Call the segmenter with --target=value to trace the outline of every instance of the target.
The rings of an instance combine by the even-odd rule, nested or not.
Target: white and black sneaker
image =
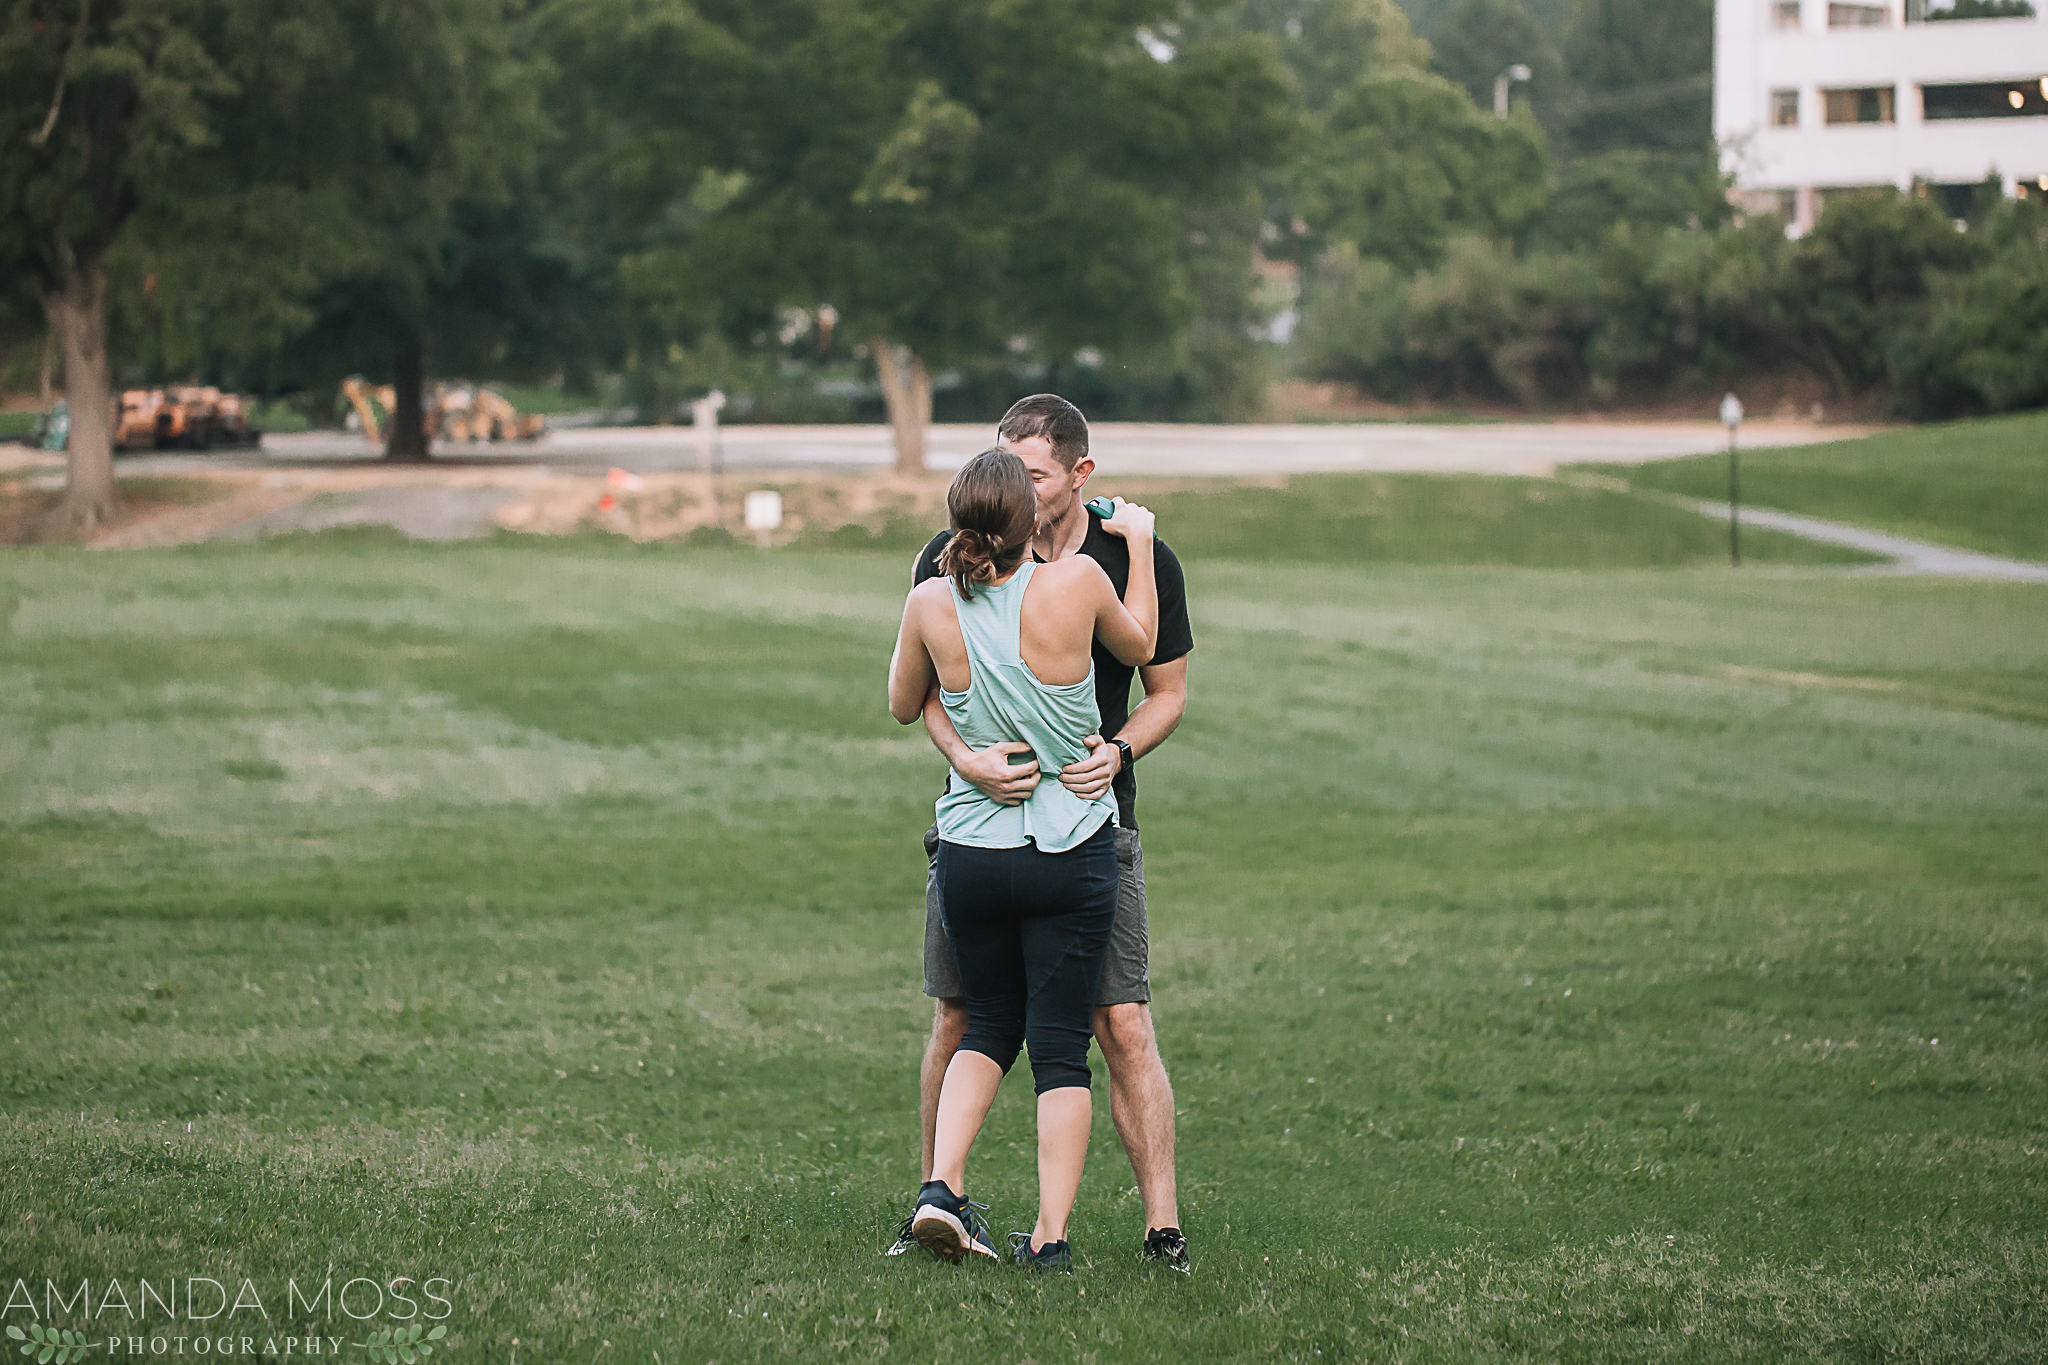
[[[906,1217],[898,1227],[895,1241],[886,1250],[885,1255],[889,1257],[898,1257],[919,1249],[920,1245],[912,1233],[914,1218]]]
[[[957,1196],[943,1181],[929,1181],[921,1188],[918,1205],[909,1225],[911,1238],[935,1255],[955,1265],[978,1255],[994,1261],[1001,1259],[994,1247],[986,1222],[979,1214],[988,1207]]]
[[[1186,1239],[1178,1228],[1169,1227],[1148,1230],[1142,1253],[1143,1262],[1155,1264],[1185,1274],[1191,1274],[1191,1259]]]

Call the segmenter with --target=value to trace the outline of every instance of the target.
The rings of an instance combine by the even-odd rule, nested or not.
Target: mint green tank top
[[[1077,797],[1057,780],[1060,768],[1088,756],[1083,737],[1099,732],[1093,665],[1087,678],[1067,686],[1044,685],[1021,659],[1020,614],[1025,591],[1038,565],[1028,559],[1008,581],[998,586],[977,585],[972,600],[962,601],[957,588],[948,581],[971,668],[970,688],[961,694],[940,689],[943,706],[961,737],[976,750],[1005,740],[1028,743],[1039,765],[1042,780],[1021,805],[1006,806],[992,800],[955,773],[949,773],[948,790],[936,803],[939,836],[948,842],[985,848],[1012,848],[1034,843],[1042,852],[1062,852],[1078,846],[1115,816],[1115,803],[1108,793],[1092,802]]]

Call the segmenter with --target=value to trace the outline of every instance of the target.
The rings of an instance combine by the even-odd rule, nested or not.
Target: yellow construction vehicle
[[[206,448],[258,444],[261,434],[250,419],[258,404],[252,396],[225,393],[213,386],[187,386],[167,388],[125,390],[120,395],[115,415],[114,442],[116,449]]]
[[[215,400],[212,437],[214,445],[237,446],[254,446],[260,443],[261,433],[254,419],[258,411],[258,400],[252,395],[224,393]]]
[[[522,416],[508,400],[494,390],[465,383],[438,383],[423,397],[426,432],[430,439],[470,443],[482,441],[535,440],[545,431],[545,417],[534,415]],[[371,443],[381,445],[388,420],[395,407],[395,390],[389,385],[373,387],[360,377],[351,377],[343,382],[342,393],[351,406],[357,424]]]
[[[373,388],[359,376],[351,376],[343,381],[342,394],[350,404],[358,427],[371,444],[383,444],[383,437],[377,410],[380,405],[387,420],[395,405],[395,390],[389,385]]]
[[[474,393],[469,421],[470,438],[496,441],[537,439],[545,430],[545,417],[538,415],[521,415],[510,401],[494,390],[487,388],[477,388]]]
[[[124,390],[119,397],[114,434],[115,449],[155,449],[157,441],[157,420],[167,395],[161,390],[136,390]]]

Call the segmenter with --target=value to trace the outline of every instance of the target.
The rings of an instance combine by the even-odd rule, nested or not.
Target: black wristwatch
[[[1129,770],[1136,761],[1131,745],[1126,741],[1120,738],[1113,738],[1110,742],[1119,749],[1121,755],[1119,773]]]

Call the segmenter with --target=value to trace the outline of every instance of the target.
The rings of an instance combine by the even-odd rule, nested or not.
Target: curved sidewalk
[[[2048,565],[1992,556],[1830,521],[1762,508],[1743,507],[1738,515],[1741,524],[1859,550],[1890,559],[1895,562],[1850,572],[1883,573],[1959,577],[2048,584]],[[1728,503],[1683,499],[1684,505],[1725,522],[1730,512]]]

